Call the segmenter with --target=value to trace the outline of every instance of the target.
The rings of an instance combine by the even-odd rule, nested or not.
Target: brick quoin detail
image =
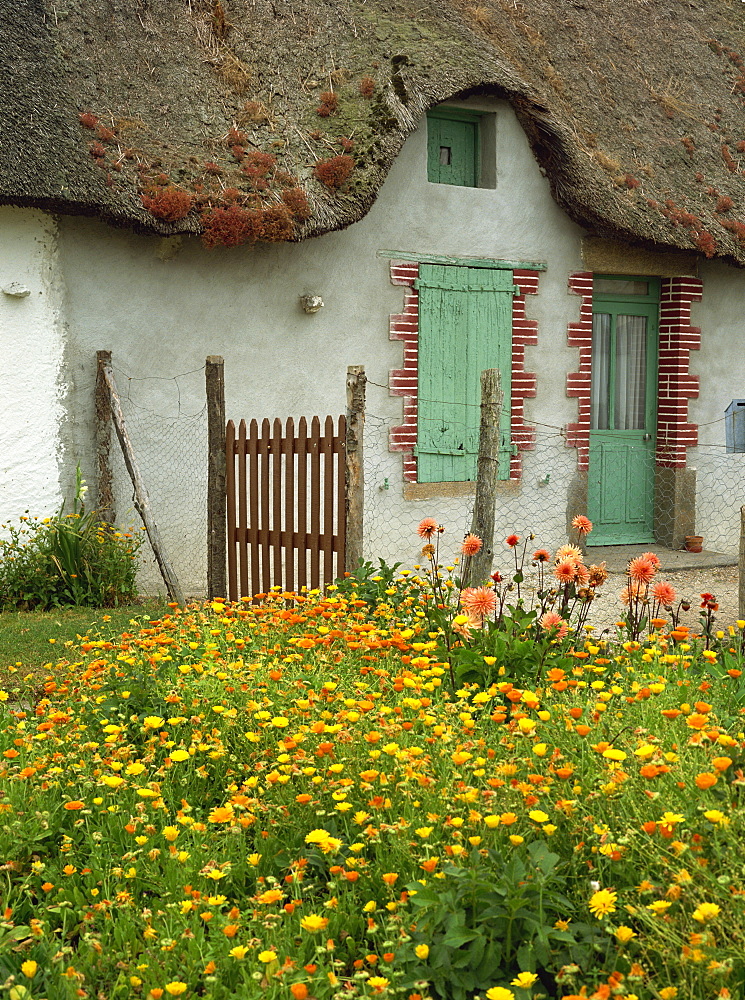
[[[404,341],[404,363],[402,368],[390,371],[389,386],[391,394],[404,397],[403,408],[404,423],[391,429],[389,439],[390,450],[403,452],[404,481],[417,482],[417,460],[413,452],[417,438],[418,346],[418,291],[412,287],[418,276],[419,268],[417,263],[392,262],[391,267],[391,283],[406,287],[403,312],[390,316],[390,339]],[[510,479],[518,480],[522,474],[521,452],[535,448],[535,429],[524,421],[524,399],[536,396],[536,374],[524,371],[525,347],[538,345],[537,322],[525,319],[525,295],[537,293],[539,272],[527,270],[514,270],[513,282],[521,291],[513,296],[512,320],[511,439],[517,450],[510,460]]]
[[[700,349],[701,330],[690,325],[691,304],[702,299],[702,283],[700,279],[689,277],[663,279],[661,287],[659,334],[659,368],[656,460],[658,465],[670,468],[686,468],[686,449],[698,444],[698,425],[688,422],[688,400],[697,398],[699,393],[699,379],[689,373],[690,351]]]
[[[577,448],[578,470],[587,471],[589,463],[590,407],[590,390],[592,339],[592,314],[593,276],[591,272],[581,272],[570,275],[568,285],[569,291],[582,297],[579,322],[568,324],[567,345],[579,349],[578,371],[567,374],[567,396],[578,398],[578,420],[565,426],[566,446]]]
[[[697,278],[682,277],[662,279],[659,326],[659,360],[656,465],[672,468],[684,468],[686,464],[686,449],[696,445],[698,438],[697,425],[688,422],[688,401],[698,396],[698,378],[689,374],[690,351],[700,348],[700,330],[690,325],[691,303],[702,299],[702,282]],[[569,276],[569,290],[582,297],[579,322],[568,325],[568,345],[579,349],[579,371],[567,375],[567,395],[578,399],[578,420],[565,427],[567,446],[578,448],[578,469],[585,472],[588,468],[590,424],[590,392],[592,341],[592,309],[593,275],[586,271]]]

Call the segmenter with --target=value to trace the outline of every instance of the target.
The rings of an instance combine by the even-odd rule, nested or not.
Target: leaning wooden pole
[[[103,373],[103,363],[111,363],[111,351],[97,351],[97,376],[95,394],[95,414],[96,460],[97,514],[100,520],[109,524],[114,524],[116,520],[115,503],[113,493],[113,477],[111,463],[112,419],[108,390]]]
[[[360,365],[348,366],[346,384],[347,399],[346,418],[346,445],[345,449],[346,467],[345,483],[346,491],[346,533],[345,568],[348,573],[358,568],[363,556],[364,477],[363,460],[363,446],[365,411],[365,396],[366,378],[364,366]]]
[[[175,573],[168,559],[151,509],[149,497],[138,467],[133,448],[126,427],[110,359],[101,363],[104,381],[107,386],[112,417],[127,469],[133,484],[135,496],[134,504],[143,522],[170,599],[182,605],[186,604],[184,596]]]
[[[739,604],[739,616],[741,620],[745,618],[745,506],[742,506],[740,513],[740,528],[739,561],[738,565],[739,573],[739,588],[738,592]]]
[[[206,386],[208,433],[207,535],[207,553],[208,559],[207,578],[209,599],[227,596],[226,542],[226,438],[224,360],[221,356],[208,356],[206,360]]]
[[[464,586],[479,586],[487,581],[491,573],[494,551],[494,535],[495,513],[498,479],[498,466],[500,439],[500,416],[503,396],[499,369],[490,369],[481,372],[481,414],[475,502],[471,531],[482,539],[482,547],[477,554],[469,558],[464,568]]]

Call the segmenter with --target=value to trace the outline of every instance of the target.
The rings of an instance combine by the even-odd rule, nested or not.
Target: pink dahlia
[[[655,567],[658,571],[662,563],[656,553],[651,552],[647,552],[642,554],[641,558],[645,559],[652,563]]]
[[[663,606],[667,608],[672,606],[676,599],[676,590],[669,582],[659,582],[652,587],[652,597]]]
[[[573,528],[574,528],[578,531],[580,535],[587,535],[593,530],[593,524],[585,515],[577,515],[571,522]]]
[[[475,555],[479,552],[483,545],[481,538],[475,534],[469,533],[466,536],[462,544],[461,550],[463,554],[468,557]]]
[[[469,616],[473,616],[477,615],[483,617],[489,615],[495,611],[497,602],[497,598],[495,592],[487,587],[480,587],[476,588],[468,588],[464,589],[461,595],[461,604],[464,610]]]
[[[583,561],[583,553],[577,546],[566,544],[557,549],[555,556],[556,563],[568,559],[579,562]]]
[[[575,579],[576,571],[576,564],[574,560],[566,558],[557,563],[554,569],[554,575],[559,582],[565,584],[570,583]]]
[[[549,611],[540,618],[539,623],[543,629],[547,631],[556,630],[556,638],[561,639],[565,637],[568,633],[569,625],[557,612]]]
[[[631,580],[642,583],[647,583],[651,582],[657,570],[655,563],[644,556],[639,556],[629,562],[627,572]]]
[[[422,539],[429,540],[437,531],[438,527],[438,523],[434,518],[429,517],[423,519],[417,528],[417,533]]]

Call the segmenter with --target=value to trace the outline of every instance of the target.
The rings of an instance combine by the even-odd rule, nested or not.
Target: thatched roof
[[[734,0],[400,0],[64,0],[0,0],[4,42],[1,86],[0,201],[70,213],[94,214],[115,223],[166,234],[207,230],[207,242],[300,238],[347,226],[365,215],[402,144],[430,106],[458,95],[487,92],[510,100],[558,201],[573,219],[595,233],[716,254],[745,263],[745,5]]]

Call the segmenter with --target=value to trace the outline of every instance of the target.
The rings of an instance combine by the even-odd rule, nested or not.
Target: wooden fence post
[[[346,446],[345,450],[346,466],[346,537],[345,568],[348,573],[357,569],[363,555],[364,479],[363,456],[363,441],[364,433],[366,376],[363,365],[348,366],[346,384],[347,405],[346,414]]]
[[[469,559],[464,569],[463,586],[481,585],[487,581],[491,573],[493,557],[495,510],[498,479],[498,464],[500,440],[500,416],[503,399],[499,369],[490,369],[481,372],[481,403],[480,430],[475,503],[471,531],[482,539],[482,546],[479,552]]]
[[[102,368],[105,363],[111,364],[111,351],[102,350],[97,352],[97,372],[95,398],[96,479],[97,497],[96,508],[99,519],[109,524],[114,524],[116,519],[115,504],[112,487],[111,448],[112,426],[108,392]]]
[[[208,356],[206,360],[206,382],[208,438],[207,533],[207,578],[209,599],[227,596],[226,555],[226,439],[224,369],[224,359],[220,356]]]
[[[745,618],[745,506],[742,506],[740,512],[740,532],[739,555],[739,562],[738,566],[739,572],[739,587],[738,591],[739,609],[739,615],[740,619]]]
[[[171,599],[184,606],[185,599],[176,575],[168,559],[152,514],[149,497],[140,473],[126,427],[113,372],[110,361],[103,361],[100,366],[105,384],[108,390],[110,407],[115,429],[121,446],[125,463],[133,484],[135,496],[134,505],[141,517],[162,576]]]

